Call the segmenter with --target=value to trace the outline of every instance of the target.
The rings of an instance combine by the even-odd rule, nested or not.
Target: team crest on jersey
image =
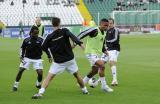
[[[36,41],[36,43],[41,43],[38,41]]]
[[[28,43],[29,44],[31,44],[30,40]]]

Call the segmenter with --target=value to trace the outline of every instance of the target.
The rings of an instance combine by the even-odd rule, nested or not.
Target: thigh
[[[24,58],[23,62],[20,63],[19,67],[26,68],[24,69],[29,69],[30,65],[31,63],[32,65],[32,62],[28,60],[25,58]]]
[[[94,66],[97,61],[102,59],[100,58],[99,57],[99,56],[95,54],[87,54],[86,56],[89,61],[91,66]]]
[[[109,51],[108,50],[109,56],[109,61],[112,61],[117,62],[118,53],[117,52],[119,51],[113,50]]]
[[[109,56],[104,53],[103,53],[101,57],[101,60],[105,62],[105,63],[109,60]]]
[[[66,66],[63,62],[62,64],[56,63],[52,63],[51,67],[50,65],[49,73],[56,75],[61,73],[65,70]]]
[[[43,69],[43,65],[42,61],[36,60],[38,61],[33,62],[33,67],[35,70],[39,69]]]
[[[78,67],[76,62],[74,58],[73,60],[72,60],[68,62],[67,63],[67,69],[66,70],[71,74],[73,74],[78,71]]]

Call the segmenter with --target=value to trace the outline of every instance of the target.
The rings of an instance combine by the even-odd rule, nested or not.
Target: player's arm
[[[112,43],[116,41],[118,39],[119,31],[116,27],[115,30],[112,35],[114,36],[114,38],[110,40],[107,40],[107,42]]]
[[[47,54],[49,61],[50,63],[51,61],[51,53],[49,51],[49,44],[48,44],[50,40],[50,36],[49,35],[47,36],[46,37],[43,41],[42,43],[42,47],[41,45],[43,51]]]
[[[93,37],[95,37],[97,35],[98,31],[96,27],[92,28],[90,28],[81,32],[77,37],[80,39],[82,39],[88,36]]]
[[[22,43],[20,50],[20,61],[22,61],[24,57],[26,49],[26,41],[25,39]]]
[[[70,37],[71,39],[75,44],[75,45],[78,44],[83,50],[84,48],[83,42],[79,41],[81,40],[79,39],[74,35],[67,29],[65,29],[66,31],[66,35]]]
[[[108,55],[108,51],[107,48],[108,48],[106,44],[106,38],[103,43],[102,52],[106,54],[107,55]]]

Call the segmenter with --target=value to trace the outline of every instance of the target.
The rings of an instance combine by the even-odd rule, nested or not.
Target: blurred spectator
[[[95,3],[95,0],[87,0],[87,3]]]
[[[104,1],[102,0],[98,0],[102,3]]]
[[[0,19],[0,36],[3,36],[2,31],[5,27],[5,25]]]

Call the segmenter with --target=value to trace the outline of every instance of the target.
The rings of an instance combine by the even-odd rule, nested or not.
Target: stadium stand
[[[26,3],[24,2],[22,3],[22,0],[10,0],[6,0],[2,2],[0,2],[0,11],[1,9],[0,16],[0,20],[1,20],[7,24],[7,26],[17,26],[21,20],[24,22],[24,25],[33,25],[35,17],[39,16],[42,17],[45,26],[46,25],[50,25],[50,21],[49,23],[50,17],[51,17],[55,16],[60,17],[62,21],[62,25],[74,25],[81,24],[83,20],[83,18],[80,13],[76,5],[79,2],[76,2],[76,4],[72,2],[68,2],[71,0],[33,0],[35,1],[29,0],[23,0],[24,1],[26,1]]]
[[[84,2],[92,16],[96,23],[102,18],[106,18],[111,17],[113,16],[112,12],[115,11],[138,11],[136,12],[134,13],[131,12],[127,14],[127,12],[123,13],[118,13],[120,14],[115,15],[116,21],[117,19],[117,24],[133,24],[131,25],[140,24],[153,24],[160,23],[160,20],[157,18],[160,18],[160,2],[157,0],[108,0],[100,1],[98,0],[91,3],[92,2],[84,1]],[[143,12],[148,10],[158,10],[158,11],[151,12],[153,11],[147,12]],[[140,15],[140,18],[137,20],[134,18],[138,15]],[[151,21],[148,21],[148,18],[153,18],[149,20]],[[138,12],[139,11],[141,11],[143,11],[142,12]],[[125,17],[127,16],[128,18]]]

